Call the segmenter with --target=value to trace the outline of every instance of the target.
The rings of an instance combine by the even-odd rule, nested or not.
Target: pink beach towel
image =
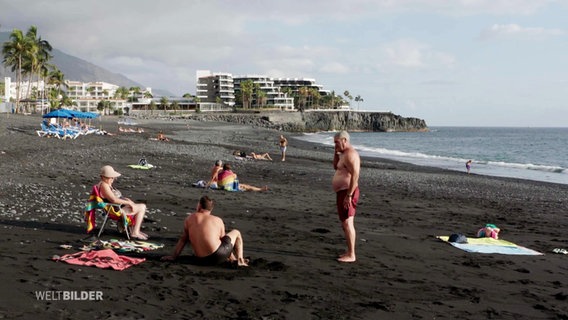
[[[80,252],[73,254],[68,254],[53,260],[58,261],[63,261],[67,263],[76,265],[95,266],[99,268],[110,268],[121,271],[128,268],[133,265],[141,263],[146,260],[143,258],[133,258],[119,255],[111,249],[107,249],[103,250],[94,250],[86,252]]]

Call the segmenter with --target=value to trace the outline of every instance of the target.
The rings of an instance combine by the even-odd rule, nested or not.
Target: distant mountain
[[[141,88],[145,88],[145,86],[120,74],[111,72],[82,59],[67,54],[55,48],[54,47],[51,53],[53,57],[50,62],[58,67],[64,75],[66,80],[86,82],[91,82],[100,81],[110,83],[129,88],[137,86]],[[9,68],[5,68],[2,63],[0,67],[0,81],[3,81],[4,77],[8,76],[15,80],[15,74],[11,72]],[[175,96],[166,90],[153,88],[152,91],[155,96]],[[10,32],[0,32],[0,45],[9,40]],[[2,55],[0,60],[4,60]]]

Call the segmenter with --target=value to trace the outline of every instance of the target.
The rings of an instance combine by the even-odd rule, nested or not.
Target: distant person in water
[[[466,166],[465,164],[466,168],[467,174],[471,174],[470,173],[471,168],[472,160],[468,160],[466,163]]]

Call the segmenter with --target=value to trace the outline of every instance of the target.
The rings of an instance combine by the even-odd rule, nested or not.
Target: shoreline
[[[552,248],[568,248],[565,231],[568,226],[568,186],[528,180],[473,175],[381,159],[362,158],[361,199],[356,218],[358,263],[346,265],[334,261],[345,246],[330,184],[333,173],[331,148],[293,139],[294,133],[222,123],[190,121],[139,121],[144,133],[120,133],[115,136],[84,136],[67,141],[37,137],[40,118],[0,114],[0,224],[5,237],[0,238],[2,270],[5,279],[0,298],[0,316],[30,318],[41,312],[48,319],[71,318],[266,318],[270,319],[309,318],[395,319],[449,317],[476,319],[483,317],[527,319],[568,317],[566,255],[552,253]],[[165,244],[165,248],[140,254],[148,260],[122,272],[69,265],[49,260],[51,256],[75,252],[58,248],[62,244],[76,245],[85,235],[81,211],[91,186],[98,181],[98,169],[107,163],[123,174],[115,184],[125,195],[148,204],[148,220],[142,226],[152,242]],[[183,218],[194,209],[200,195],[209,195],[217,202],[213,212],[224,219],[227,229],[238,228],[244,236],[244,254],[252,260],[248,269],[193,266],[184,259],[174,263],[159,262],[159,257],[171,253],[180,233]],[[501,238],[541,252],[544,256],[516,256],[466,253],[437,240],[434,236],[460,232],[471,238],[484,223],[496,223],[501,229]],[[272,191],[235,193],[194,188],[190,184],[208,177],[210,167],[217,158],[231,163],[243,183],[269,186]],[[34,291],[82,291],[102,291],[103,301],[37,301]],[[232,150],[269,152],[275,161],[235,160]],[[286,162],[280,162],[276,139],[282,133],[290,138]],[[129,169],[142,155],[156,167],[150,171]],[[108,132],[117,132],[116,118],[107,117],[100,123]],[[162,130],[172,141],[166,142],[148,140]],[[102,238],[120,237],[112,228],[107,228]],[[192,252],[187,247],[182,254],[186,258]]]

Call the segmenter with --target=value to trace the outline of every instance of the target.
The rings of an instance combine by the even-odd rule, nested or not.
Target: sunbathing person
[[[270,156],[269,153],[257,154],[253,152],[251,152],[250,157],[256,160],[268,160],[272,161],[273,160]]]
[[[169,139],[164,135],[163,131],[160,131],[157,136],[157,140],[162,141],[169,141]]]
[[[239,266],[248,266],[248,260],[244,259],[243,254],[243,240],[240,232],[235,229],[225,234],[225,226],[222,219],[216,216],[212,215],[213,201],[205,195],[199,201],[196,212],[189,215],[184,222],[184,230],[177,243],[173,255],[161,257],[162,261],[172,261],[178,258],[187,243],[191,245],[195,255],[197,263],[203,265],[217,265],[227,261],[236,261]]]
[[[258,187],[246,184],[240,183],[237,178],[237,174],[232,171],[230,164],[223,164],[223,170],[220,171],[217,176],[217,180],[218,188],[228,191],[267,191],[268,187],[266,186],[262,187]]]
[[[121,174],[115,171],[112,167],[107,165],[101,168],[100,176],[101,180],[99,183],[99,187],[100,193],[105,202],[119,204],[121,205],[120,212],[134,218],[134,224],[131,228],[130,237],[135,239],[144,240],[148,240],[148,235],[144,233],[140,230],[146,211],[146,205],[143,203],[136,203],[130,199],[122,196],[121,192],[114,188],[112,185],[115,179],[121,175]]]

